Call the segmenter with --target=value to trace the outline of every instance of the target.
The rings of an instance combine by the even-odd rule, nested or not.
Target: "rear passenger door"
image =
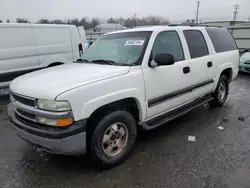
[[[198,30],[185,30],[183,31],[189,50],[190,58],[189,63],[190,61],[191,77],[191,84],[192,92],[191,94],[193,99],[195,99],[201,96],[205,95],[213,91],[214,85],[214,64],[210,55],[208,46],[206,41],[205,36],[202,31]]]

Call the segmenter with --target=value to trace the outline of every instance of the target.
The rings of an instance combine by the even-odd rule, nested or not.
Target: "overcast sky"
[[[121,16],[125,18],[131,17],[133,14],[137,13],[139,17],[150,15],[154,15],[166,17],[171,21],[176,21],[180,20],[193,19],[195,18],[196,6],[197,0],[0,0],[0,20],[6,21],[7,18],[13,21],[18,17],[28,19],[33,22],[39,20],[40,18],[55,19],[66,19],[87,17],[91,18],[96,17],[102,18],[117,17]],[[239,4],[240,8],[238,16],[238,20],[247,20],[250,15],[250,0],[200,0],[200,20],[212,20],[219,19],[227,20],[233,18],[233,5]]]

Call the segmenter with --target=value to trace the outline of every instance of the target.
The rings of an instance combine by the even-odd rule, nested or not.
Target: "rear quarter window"
[[[209,55],[209,53],[208,49],[207,44],[203,35],[200,30],[184,30],[183,32],[187,42],[190,54],[190,55],[192,59],[201,57]]]
[[[206,28],[206,30],[212,42],[216,52],[219,53],[229,51],[237,50],[237,46],[232,36],[227,29],[215,28]]]

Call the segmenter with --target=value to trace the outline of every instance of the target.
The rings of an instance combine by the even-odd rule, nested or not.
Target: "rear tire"
[[[90,154],[92,159],[97,166],[103,169],[107,169],[115,166],[123,162],[127,158],[135,143],[137,135],[137,126],[136,122],[133,117],[128,111],[117,110],[110,113],[105,116],[97,123],[92,135],[90,145]]]
[[[219,79],[216,89],[212,94],[212,95],[214,99],[210,102],[210,106],[213,107],[219,107],[223,106],[223,105],[227,99],[228,95],[229,88],[229,84],[228,77],[224,75],[221,75],[221,77]]]

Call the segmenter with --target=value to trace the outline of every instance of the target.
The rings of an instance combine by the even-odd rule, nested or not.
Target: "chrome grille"
[[[11,92],[11,97],[12,95],[13,99],[25,105],[27,105],[33,107],[35,106],[35,99],[33,99],[26,97],[22,96],[12,93]]]
[[[16,94],[15,93],[11,93],[10,97],[11,101],[13,104],[16,103],[20,103],[20,105],[22,105],[26,106],[30,108],[34,108],[35,110],[36,106],[35,103],[35,99],[34,99],[27,97]],[[36,115],[34,114],[21,109],[14,105],[15,113],[15,114],[17,117],[25,119],[29,121],[36,122]]]
[[[17,115],[18,115],[24,118],[28,118],[30,120],[35,121],[36,120],[36,116],[34,114],[28,113],[24,111],[17,109],[16,110]]]

